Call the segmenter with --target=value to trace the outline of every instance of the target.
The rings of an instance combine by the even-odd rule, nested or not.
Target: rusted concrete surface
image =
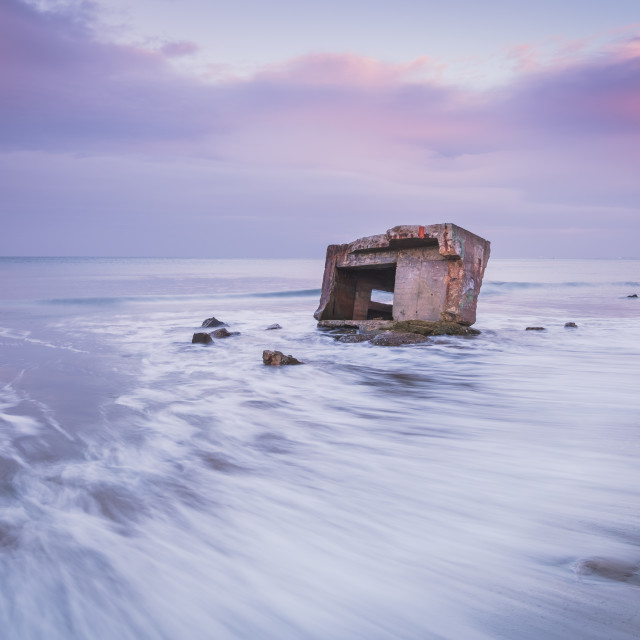
[[[430,225],[406,225],[394,227],[383,234],[361,238],[348,244],[328,246],[320,304],[314,316],[317,320],[346,320],[363,321],[375,318],[380,318],[398,321],[421,320],[433,322],[454,322],[470,326],[475,322],[477,299],[490,252],[489,242],[462,228],[450,223]],[[393,306],[370,300],[372,290],[393,292]]]

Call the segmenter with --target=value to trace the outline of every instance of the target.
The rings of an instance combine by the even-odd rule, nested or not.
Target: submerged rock
[[[277,330],[282,329],[281,325],[275,323],[267,327],[266,328],[265,330]]]
[[[214,317],[210,317],[212,318],[205,319],[202,324],[201,327],[205,328],[209,328],[221,326],[226,326],[226,323],[223,322],[219,320]]]
[[[370,343],[379,346],[397,346],[422,343],[429,341],[428,337],[417,333],[390,331],[385,331],[372,336]]]
[[[214,331],[211,335],[215,338],[221,339],[237,335],[241,335],[240,334],[239,332],[229,332],[226,328],[222,327]]]
[[[209,344],[213,342],[213,340],[210,334],[203,332],[198,332],[193,334],[192,340],[192,344]]]
[[[336,337],[336,341],[343,343],[359,343],[371,340],[375,334],[355,334],[346,334],[340,335]]]
[[[566,328],[576,328],[579,326],[574,322],[566,322],[564,326]]]
[[[526,327],[525,331],[542,331],[547,330],[543,327],[539,326],[532,326],[530,327]]]
[[[609,558],[597,557],[580,559],[573,568],[578,575],[587,576],[592,575],[611,580],[622,582],[638,582],[638,574],[639,568],[638,564],[634,564],[627,561]]]
[[[296,365],[304,364],[291,355],[286,355],[279,351],[263,350],[263,364],[271,366]]]

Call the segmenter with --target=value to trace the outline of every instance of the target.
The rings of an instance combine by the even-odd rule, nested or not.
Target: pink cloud
[[[631,60],[640,58],[640,36],[637,36],[616,45],[613,49],[613,56],[620,60]],[[640,26],[638,30],[640,31]]]
[[[398,65],[352,54],[314,54],[266,67],[250,78],[229,78],[228,68],[216,66],[217,83],[177,74],[164,58],[197,52],[197,44],[185,42],[166,43],[159,54],[153,50],[96,41],[90,26],[68,15],[44,15],[14,0],[7,0],[0,8],[0,32],[4,63],[0,71],[0,88],[9,99],[2,105],[4,121],[13,125],[3,144],[30,145],[29,140],[43,148],[79,145],[84,151],[105,147],[133,150],[135,143],[192,142],[201,153],[204,145],[221,138],[230,147],[233,135],[277,125],[284,134],[280,144],[286,144],[287,123],[299,134],[301,128],[362,136],[376,142],[420,148],[448,156],[487,151],[529,143],[533,131],[539,141],[573,136],[578,131],[591,137],[605,136],[609,130],[636,132],[637,117],[639,49],[637,39],[627,40],[604,54],[574,61],[534,65],[535,52],[526,44],[518,50],[529,69],[502,89],[474,93],[436,81],[438,66],[425,57]]]
[[[371,208],[375,189],[392,194],[410,211],[407,194],[438,204],[438,220],[447,212],[472,211],[494,226],[538,214],[541,224],[554,225],[553,210],[575,226],[579,216],[618,215],[626,226],[640,198],[637,169],[640,164],[640,39],[628,38],[593,55],[576,46],[572,55],[537,64],[535,50],[525,45],[517,52],[524,64],[517,78],[500,89],[473,92],[441,83],[438,64],[425,57],[398,65],[352,54],[319,53],[272,65],[247,78],[233,78],[225,66],[212,67],[212,80],[178,74],[168,58],[197,53],[194,43],[174,42],[156,50],[114,44],[96,39],[96,17],[41,13],[16,0],[4,0],[0,8],[0,155],[36,153],[41,167],[47,155],[76,154],[91,158],[116,157],[135,167],[151,159],[172,165],[174,174],[195,162],[202,175],[225,171],[225,181],[206,181],[196,189],[185,178],[190,190],[209,202],[230,184],[237,191],[225,201],[225,209],[268,205],[242,191],[256,174],[267,174],[291,194],[294,174],[299,203],[305,203],[304,185],[310,195],[350,183]],[[326,188],[309,187],[299,174],[314,175]],[[217,191],[211,196],[207,184],[215,184]]]
[[[324,53],[302,56],[278,65],[271,65],[264,68],[255,77],[256,81],[280,82],[285,81],[301,85],[322,86],[334,86],[385,87],[395,83],[407,82],[423,79],[439,70],[426,55],[406,63],[398,64],[385,63],[373,58],[360,56],[353,54],[334,54]]]
[[[519,44],[510,48],[509,55],[515,62],[517,71],[522,72],[530,72],[535,70],[540,66],[539,53],[537,49],[533,45],[527,44]]]

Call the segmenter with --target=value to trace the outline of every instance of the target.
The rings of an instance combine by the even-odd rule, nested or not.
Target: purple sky
[[[0,0],[0,255],[67,255],[257,257],[323,257],[326,245],[376,233],[395,225],[453,222],[491,240],[495,257],[640,257],[640,23],[633,23],[638,1],[582,4],[568,0],[561,10],[544,0],[512,17],[512,3],[496,0],[481,3],[460,2],[448,8],[427,2],[315,2],[313,10],[287,0],[274,0],[253,11],[246,0],[225,10],[191,0],[138,1],[134,7],[121,0],[109,3]]]

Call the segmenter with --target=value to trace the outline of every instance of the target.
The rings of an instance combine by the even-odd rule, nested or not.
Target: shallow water
[[[338,343],[314,326],[323,262],[112,259],[4,259],[0,259],[0,623],[2,637],[26,639],[339,638],[350,639],[637,638],[640,633],[640,410],[640,298],[640,261],[491,261],[480,296],[477,338],[441,337],[422,345],[393,348]],[[204,346],[190,344],[191,334],[212,314],[242,334]],[[264,348],[278,349],[304,360],[305,366],[273,369],[261,365]],[[523,330],[535,324],[547,327],[543,333]],[[264,331],[277,321],[282,330]]]

